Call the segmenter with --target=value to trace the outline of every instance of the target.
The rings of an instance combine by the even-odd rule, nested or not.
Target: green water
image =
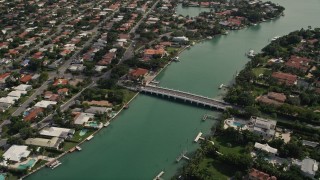
[[[214,122],[210,120],[202,123],[201,116],[209,111],[184,104],[175,103],[162,99],[144,95],[139,95],[130,105],[129,109],[124,111],[105,129],[99,133],[90,141],[82,145],[83,150],[66,156],[61,159],[62,165],[54,170],[45,168],[28,178],[37,180],[72,179],[133,179],[141,180],[154,178],[161,170],[165,171],[164,179],[169,179],[183,163],[176,164],[174,160],[185,148],[190,152],[198,146],[192,142],[199,131],[207,133]],[[240,71],[248,60],[244,55],[251,48],[257,51],[268,44],[268,40],[275,36],[282,35],[301,28],[307,28],[309,24],[313,27],[320,26],[319,15],[320,17],[320,0],[277,0],[276,2],[286,7],[285,16],[279,19],[256,26],[238,31],[230,32],[228,36],[221,36],[194,46],[180,55],[181,62],[172,64],[157,78],[162,86],[191,92],[211,97],[216,97],[224,93],[217,88],[221,83],[226,84],[230,83],[236,73]],[[185,9],[179,9],[181,15]]]

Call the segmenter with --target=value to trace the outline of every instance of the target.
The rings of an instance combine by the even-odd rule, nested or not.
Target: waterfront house
[[[30,154],[32,152],[28,150],[28,146],[22,145],[12,145],[3,155],[4,160],[2,161],[1,165],[6,166],[8,166],[8,161],[10,161],[16,163],[22,161],[22,160],[27,158]]]
[[[104,100],[98,101],[93,100],[91,101],[83,101],[83,104],[86,104],[96,106],[108,107],[112,107],[114,105],[108,101]]]
[[[112,110],[112,108],[101,107],[95,106],[90,106],[90,108],[85,110],[85,113],[99,114],[103,114],[108,112]]]
[[[142,79],[147,75],[149,71],[147,69],[141,68],[136,68],[138,69],[131,70],[129,73],[129,79],[133,80],[137,80],[141,78]]]
[[[271,139],[274,137],[275,133],[276,124],[277,122],[273,120],[261,118],[262,117],[256,117],[252,116],[250,120],[250,124],[249,126],[252,131],[257,134],[262,136],[265,139]]]
[[[284,84],[290,86],[296,85],[297,83],[297,76],[289,73],[277,72],[273,72],[271,76],[271,77],[276,79],[279,83]]]
[[[175,42],[179,42],[179,43],[183,42],[187,42],[190,40],[188,38],[184,36],[179,36],[181,37],[173,37],[172,41]]]
[[[39,138],[29,138],[25,140],[25,144],[35,146],[45,147],[47,148],[59,150],[61,146],[61,145],[64,141],[64,139],[56,137],[52,137],[51,139]]]
[[[57,127],[46,127],[42,129],[39,133],[41,135],[47,137],[57,137],[61,138],[66,139],[71,136],[74,135],[75,131],[74,129],[63,128]]]
[[[77,125],[83,125],[89,121],[89,120],[93,120],[94,118],[94,114],[90,113],[85,113],[79,112],[81,113],[75,113],[74,124]]]

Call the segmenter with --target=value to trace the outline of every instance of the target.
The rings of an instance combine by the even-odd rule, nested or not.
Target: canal
[[[42,180],[69,179],[133,179],[141,180],[154,178],[160,171],[165,170],[164,179],[169,179],[184,162],[178,164],[174,162],[177,156],[184,150],[192,153],[198,146],[192,142],[199,131],[209,133],[211,127],[215,122],[211,120],[201,122],[201,116],[206,113],[219,114],[214,112],[188,105],[176,103],[145,95],[139,95],[130,105],[129,109],[122,112],[110,126],[99,133],[89,142],[82,145],[82,151],[73,153],[61,158],[62,165],[54,170],[45,168],[26,179]],[[249,49],[259,50],[268,44],[268,40],[275,36],[287,34],[292,31],[310,26],[314,27],[319,26],[320,6],[320,0],[310,0],[306,1],[296,0],[275,0],[286,8],[284,17],[252,27],[237,31],[230,32],[228,36],[219,36],[207,41],[198,44],[180,54],[181,62],[173,63],[157,77],[161,86],[187,91],[211,97],[219,97],[223,92],[217,88],[221,83],[226,84],[232,81],[236,73],[240,71],[248,60],[244,55]],[[192,8],[177,8],[177,14],[184,14],[186,10],[192,15],[200,11],[197,7],[192,14]]]

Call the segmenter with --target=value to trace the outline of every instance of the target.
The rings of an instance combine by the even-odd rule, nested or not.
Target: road
[[[143,16],[135,26],[130,30],[129,34],[135,34],[135,35],[136,36],[132,39],[136,39],[137,37],[137,35],[135,33],[136,31],[136,30],[145,19],[156,6],[159,2],[161,0],[157,0],[153,5],[148,11],[148,12],[143,15]],[[120,59],[119,63],[121,63],[126,60],[131,59],[134,55],[134,50],[133,43],[132,41],[124,53],[123,57],[124,58]]]

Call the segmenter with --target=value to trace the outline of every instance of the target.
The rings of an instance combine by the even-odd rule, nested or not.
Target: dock
[[[159,81],[154,80],[150,81],[151,84],[155,84],[156,85],[160,83]]]
[[[95,136],[91,135],[87,138],[85,139],[88,141],[90,140]]]
[[[54,160],[46,164],[47,166],[48,167],[52,169],[54,169],[63,163],[61,163],[61,162],[57,160]]]
[[[200,140],[198,139],[204,140],[203,136],[202,138],[201,135],[202,137],[202,132],[199,132],[195,139],[194,138],[194,142],[198,143],[197,142]]]
[[[110,122],[108,120],[104,125],[104,127],[106,127],[110,125]]]
[[[181,159],[191,160],[190,159],[190,158],[186,156],[187,151],[183,151],[176,159],[177,164]]]
[[[162,178],[161,177],[164,173],[164,171],[162,171],[152,180],[161,180]]]
[[[206,114],[202,117],[203,122],[204,121],[208,119],[216,120],[219,118],[212,116],[214,115]]]

